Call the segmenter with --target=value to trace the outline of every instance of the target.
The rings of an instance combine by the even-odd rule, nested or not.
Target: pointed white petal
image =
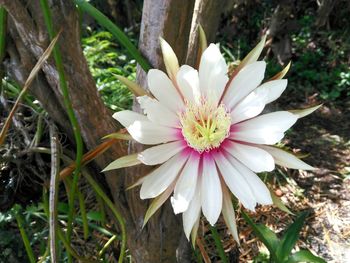
[[[225,185],[222,186],[223,194],[223,206],[222,211],[223,217],[228,228],[231,234],[234,238],[238,245],[240,244],[237,229],[235,214],[231,198],[231,195]]]
[[[200,157],[198,153],[193,152],[190,157],[183,169],[177,182],[174,191],[174,195],[171,200],[175,215],[176,214],[181,213],[187,210],[189,204],[192,199],[195,192],[197,181],[199,166]]]
[[[177,112],[184,107],[183,100],[171,81],[164,72],[156,69],[152,69],[148,71],[148,84],[149,88],[152,93],[158,100],[161,103],[176,113]]]
[[[182,168],[188,157],[180,153],[176,155],[170,159],[148,175],[144,180],[140,192],[140,198],[142,199],[153,198],[157,196],[163,192],[175,179],[178,174]]]
[[[198,71],[187,65],[182,65],[177,75],[177,82],[179,86],[179,88],[184,97],[187,101],[192,102],[199,101],[201,95],[200,93],[199,84],[199,80]]]
[[[258,60],[259,57],[265,45],[266,39],[266,35],[264,35],[261,40],[248,54],[242,61],[239,65],[239,69],[240,69],[246,65],[250,64]]]
[[[255,211],[256,201],[251,189],[246,181],[243,177],[237,170],[226,158],[223,153],[217,153],[213,155],[216,163],[221,174],[226,184],[230,190],[242,204],[246,208],[252,211]]]
[[[274,144],[281,140],[284,136],[284,132],[287,130],[296,122],[297,118],[295,115],[286,111],[279,111],[276,112],[265,114],[257,117],[234,125],[231,129],[230,139],[252,143],[265,144]]]
[[[221,185],[217,170],[213,158],[208,154],[204,154],[203,158],[203,162],[201,184],[201,204],[203,213],[206,218],[211,225],[214,225],[218,219],[221,212],[222,204],[222,192]]]
[[[149,120],[158,124],[170,127],[175,127],[179,126],[179,119],[177,115],[172,111],[155,99],[153,99],[147,96],[143,96],[141,97],[137,97],[137,100],[144,112],[147,116]]]
[[[208,48],[203,52],[200,63],[199,70],[199,78],[201,93],[203,96],[207,96],[217,102],[221,97],[223,91],[228,80],[227,74],[228,68],[226,63],[220,51],[218,46],[214,44],[210,44]]]
[[[147,121],[148,119],[145,115],[129,110],[123,110],[125,111],[120,111],[113,114],[112,117],[122,124],[125,127],[127,127],[134,123],[136,121]]]
[[[223,145],[224,149],[229,153],[236,158],[250,169],[255,172],[259,172],[270,171],[274,170],[275,166],[274,160],[272,156],[268,152],[256,147],[248,145],[230,141],[226,141]]]
[[[128,127],[127,128],[128,131],[133,138],[135,140],[140,143],[148,145],[163,143],[176,140],[176,134],[177,130],[173,128],[166,127],[158,125],[149,121],[135,121],[133,124]]]
[[[128,87],[129,90],[136,96],[149,96],[148,92],[144,89],[141,87],[136,83],[123,76],[114,74],[112,73],[118,80]]]
[[[279,80],[275,80],[269,81],[265,83],[260,86],[254,91],[257,95],[261,95],[265,97],[265,104],[267,104],[279,98],[286,88],[288,83],[289,82],[285,79],[281,79]]]
[[[242,100],[245,97],[259,85],[263,79],[266,66],[266,63],[263,61],[259,61],[250,64],[246,66],[241,70],[239,72],[233,79],[230,84],[224,96],[223,101],[227,108],[230,109],[236,106],[238,102]]]
[[[264,205],[269,205],[273,203],[272,200],[271,195],[269,190],[259,177],[253,172],[234,158],[229,156],[229,160],[232,164],[242,175],[246,181],[249,185],[254,195],[257,202],[258,203]]]
[[[168,74],[170,78],[174,81],[175,81],[176,77],[176,75],[179,69],[179,65],[178,60],[175,53],[171,47],[164,39],[160,37],[160,44],[163,56],[164,63]]]
[[[118,169],[122,168],[129,167],[140,164],[142,162],[136,158],[138,154],[136,153],[137,154],[133,154],[121,157],[112,162],[106,167],[101,171],[103,172],[111,170]]]
[[[279,149],[275,147],[262,145],[256,145],[259,147],[263,149],[271,154],[275,160],[276,164],[289,168],[295,169],[308,170],[314,170],[317,169],[313,167],[304,162],[292,154],[285,151],[281,149]]]
[[[251,93],[241,101],[237,104],[237,105],[231,112],[231,123],[234,124],[254,117],[260,114],[263,110],[265,106],[265,102],[267,95],[266,91],[265,90],[265,95],[264,97],[262,92],[258,94],[259,93],[253,92]]]
[[[143,163],[147,165],[154,165],[163,163],[173,156],[178,153],[186,147],[186,144],[182,141],[176,141],[169,143],[163,144],[149,148],[145,150],[138,155],[138,159]]]
[[[200,216],[201,207],[200,190],[200,185],[198,181],[195,192],[195,194],[192,199],[187,210],[184,212],[182,216],[183,220],[183,226],[186,237],[189,239],[192,230],[195,224],[198,220]]]
[[[324,104],[322,104],[312,107],[304,109],[298,110],[292,110],[288,111],[298,116],[298,118],[301,118],[306,116],[312,113],[322,106]]]

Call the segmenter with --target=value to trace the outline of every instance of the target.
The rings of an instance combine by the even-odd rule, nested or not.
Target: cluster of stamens
[[[223,104],[218,105],[211,101],[203,98],[199,103],[194,103],[186,102],[186,110],[180,113],[180,121],[182,128],[182,133],[189,146],[199,152],[209,151],[220,146],[224,139],[228,137],[229,135],[231,120],[230,115]]]

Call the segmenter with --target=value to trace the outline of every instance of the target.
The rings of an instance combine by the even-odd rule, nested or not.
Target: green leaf
[[[287,262],[288,263],[306,262],[315,263],[325,263],[327,262],[323,259],[313,254],[308,250],[303,250],[299,251],[290,256]]]
[[[269,189],[270,191],[271,197],[274,205],[282,211],[283,211],[291,215],[294,215],[285,205],[279,197],[277,197],[273,191],[274,190]]]
[[[274,232],[264,225],[260,224],[255,224],[250,218],[243,210],[242,212],[242,216],[253,229],[254,232],[257,236],[264,244],[266,246],[270,253],[272,258],[276,261],[277,261],[276,251],[279,245],[280,241]]]
[[[140,65],[146,72],[151,68],[150,64],[144,58],[139,51],[132,43],[122,30],[109,19],[102,13],[88,2],[84,0],[74,0],[75,4],[78,5],[81,10],[87,13],[95,19],[100,25],[104,27],[112,33],[117,39],[120,43],[130,54]]]
[[[301,230],[305,220],[308,214],[308,212],[302,212],[298,217],[293,224],[290,225],[285,232],[281,240],[280,246],[279,247],[277,251],[277,254],[278,258],[282,259],[283,261],[287,259],[292,250],[296,243],[299,238],[299,234]]]

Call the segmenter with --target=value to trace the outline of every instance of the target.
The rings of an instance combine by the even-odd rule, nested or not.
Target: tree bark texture
[[[126,222],[129,249],[135,262],[149,263],[162,262],[189,262],[189,242],[185,239],[182,229],[181,217],[176,217],[168,203],[154,215],[144,229],[141,228],[149,202],[140,200],[139,195],[139,188],[125,192],[125,188],[150,171],[146,166],[138,166],[131,169],[114,171],[104,174],[116,206],[121,212]],[[51,0],[50,5],[54,25],[57,33],[62,27],[63,31],[58,42],[62,56],[72,104],[81,129],[82,136],[87,150],[92,149],[100,143],[102,137],[119,129],[116,121],[112,118],[112,114],[104,105],[100,98],[82,51],[80,40],[80,32],[78,15],[72,1]],[[35,63],[42,54],[49,43],[49,39],[40,6],[39,1],[21,0],[0,0],[0,5],[5,7],[9,14],[8,27],[7,53],[4,63],[7,74],[19,84],[23,85]],[[173,48],[179,59],[180,64],[185,63],[188,52],[188,41],[190,34],[192,17],[195,0],[145,0],[143,9],[140,42],[139,46],[141,51],[154,67],[164,69],[159,43],[159,35],[167,40]],[[44,65],[30,89],[31,93],[37,98],[53,120],[73,143],[73,134],[67,116],[59,87],[59,79],[54,60],[50,58]],[[121,142],[115,144],[109,151],[95,161],[94,165],[100,170],[112,161],[119,157],[127,154],[127,143]],[[138,67],[138,81],[143,87],[147,87],[146,73]],[[128,150],[132,152],[143,150],[139,144],[131,144]],[[215,24],[220,15],[207,17]],[[215,30],[210,28],[209,37],[213,38]],[[209,24],[203,21],[204,28],[208,29]],[[202,8],[207,14],[211,13],[209,9]],[[199,10],[196,19],[204,12]],[[102,174],[95,173],[100,179]],[[214,6],[214,1],[204,1],[209,2]],[[194,50],[192,43],[189,49]],[[215,12],[221,12],[218,8]],[[137,105],[133,107],[138,110]]]

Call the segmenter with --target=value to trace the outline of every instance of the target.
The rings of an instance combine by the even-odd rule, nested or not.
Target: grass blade
[[[220,257],[222,262],[224,263],[228,263],[228,260],[225,254],[224,248],[223,248],[222,244],[221,239],[217,231],[216,227],[212,226],[210,226],[211,234],[212,232],[212,237],[214,240],[217,250],[218,253]]]
[[[292,255],[287,262],[288,263],[306,262],[319,263],[325,263],[327,262],[323,259],[314,255],[308,250],[300,250]]]
[[[74,0],[75,4],[83,11],[87,13],[97,21],[101,26],[106,28],[110,32],[114,35],[119,42],[140,65],[146,73],[151,67],[150,65],[141,54],[139,51],[132,43],[122,30],[117,26],[101,12],[85,0]]]
[[[15,205],[14,210],[15,208],[15,216],[21,236],[22,239],[25,247],[26,252],[28,256],[30,263],[34,263],[36,262],[34,254],[32,248],[31,248],[29,240],[24,228],[24,224],[23,219],[20,214],[20,209],[19,205]]]
[[[47,60],[54,48],[57,41],[59,37],[60,33],[58,33],[55,38],[54,37],[52,41],[48,47],[39,59],[34,67],[30,73],[12,109],[7,118],[3,127],[2,128],[0,135],[0,146],[4,143],[8,130],[12,122],[12,119],[18,107],[20,102],[30,86],[34,79],[37,74],[46,60]]]

